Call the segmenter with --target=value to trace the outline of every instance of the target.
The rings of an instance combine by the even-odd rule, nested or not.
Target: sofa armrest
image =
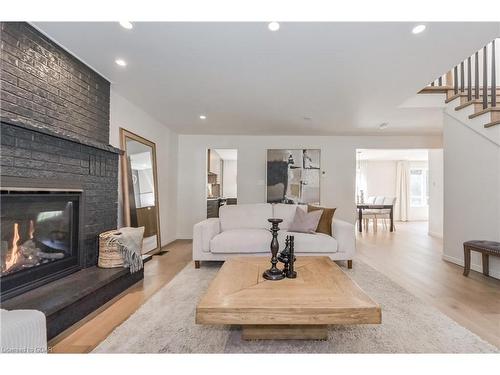
[[[1,346],[0,351],[3,353],[47,353],[47,340],[46,319],[45,315],[41,311],[33,310],[13,310],[9,311],[0,309],[0,319],[1,331],[0,340]]]
[[[355,228],[354,224],[349,223],[345,221],[338,219],[334,219],[332,223],[332,236],[337,240],[338,244],[338,251],[353,256],[355,252],[356,243],[355,242]]]
[[[220,233],[220,222],[219,218],[209,218],[198,223],[194,225],[193,230],[193,260],[195,255],[199,252],[210,252],[210,240]]]

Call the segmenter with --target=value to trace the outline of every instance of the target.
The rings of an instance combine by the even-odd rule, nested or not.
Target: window
[[[411,207],[427,207],[429,199],[428,176],[428,168],[410,168],[410,199]]]

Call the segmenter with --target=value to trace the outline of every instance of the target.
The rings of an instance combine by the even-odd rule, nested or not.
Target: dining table
[[[362,222],[363,210],[368,209],[389,209],[390,225],[390,232],[394,232],[394,221],[393,217],[394,205],[376,204],[366,204],[362,203],[364,204],[357,204],[358,214],[358,231],[362,233]]]

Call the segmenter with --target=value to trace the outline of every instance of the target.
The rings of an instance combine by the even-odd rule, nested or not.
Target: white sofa
[[[306,206],[302,206],[283,204],[263,204],[254,204],[227,205],[220,208],[219,217],[207,219],[194,225],[193,232],[193,259],[197,268],[200,266],[200,261],[223,261],[234,255],[270,255],[270,244],[272,237],[269,230],[271,225],[267,218],[283,218],[278,236],[281,251],[284,247],[284,243],[287,233],[295,236],[295,255],[327,255],[333,260],[348,260],[348,268],[352,267],[352,261],[355,251],[355,229],[353,224],[334,218],[332,225],[332,236],[320,233],[311,234],[288,232],[287,230],[293,219],[297,208],[306,210]]]

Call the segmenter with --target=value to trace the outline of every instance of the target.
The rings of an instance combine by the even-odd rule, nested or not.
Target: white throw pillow
[[[289,232],[310,233],[315,233],[321,217],[323,210],[317,210],[309,212],[306,212],[297,207],[294,218],[288,229]]]

